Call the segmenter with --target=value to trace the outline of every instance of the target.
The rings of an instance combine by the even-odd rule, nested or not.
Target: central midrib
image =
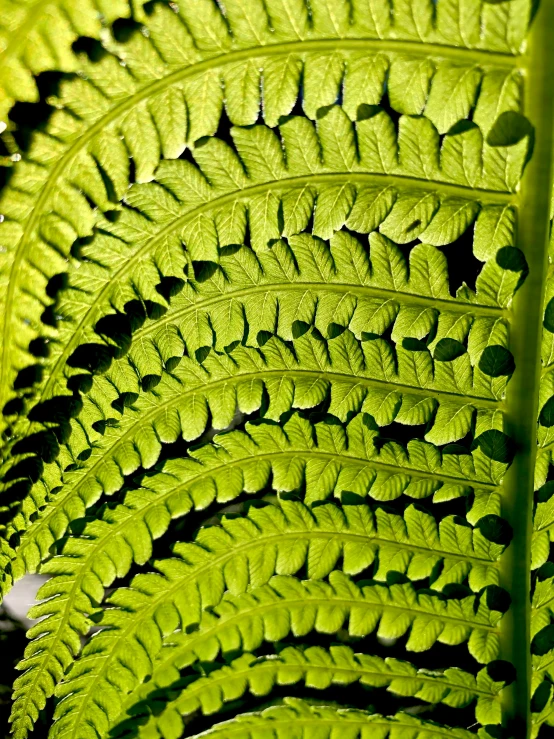
[[[552,52],[552,30],[554,26],[554,3],[544,1],[537,10],[528,43],[530,52],[526,62],[524,113],[533,125],[535,133],[534,151],[523,177],[517,244],[525,253],[529,267],[529,276],[515,300],[514,319],[510,328],[511,344],[517,368],[508,389],[506,407],[506,431],[513,440],[518,451],[504,481],[503,516],[513,525],[514,537],[500,563],[501,583],[510,593],[512,601],[501,634],[501,657],[514,665],[518,679],[503,692],[503,724],[510,735],[523,739],[530,736],[532,723],[531,708],[532,682],[530,617],[532,512],[534,483],[534,470],[537,447],[537,422],[540,381],[543,306],[550,223],[550,204],[552,184],[552,156],[554,111],[551,87],[554,70],[554,56]]]

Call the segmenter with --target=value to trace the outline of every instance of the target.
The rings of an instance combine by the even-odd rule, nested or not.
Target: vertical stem
[[[528,40],[529,52],[522,58],[526,63],[522,70],[525,77],[525,114],[535,128],[535,145],[532,159],[527,168],[522,183],[522,195],[519,213],[518,245],[525,254],[529,267],[528,278],[514,300],[513,321],[511,327],[511,344],[516,363],[516,369],[507,393],[506,431],[516,442],[517,454],[504,482],[503,512],[514,528],[514,539],[501,562],[501,583],[512,595],[512,607],[502,622],[501,657],[513,663],[517,672],[517,681],[504,692],[503,706],[506,724],[513,739],[525,739],[530,734],[530,688],[531,666],[530,643],[530,574],[534,469],[537,439],[536,433],[541,363],[541,343],[543,306],[547,259],[552,171],[552,151],[554,108],[554,0],[542,0]]]

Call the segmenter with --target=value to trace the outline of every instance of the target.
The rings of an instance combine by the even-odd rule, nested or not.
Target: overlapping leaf
[[[223,738],[258,734],[263,736],[270,731],[278,739],[285,739],[294,729],[301,739],[306,739],[314,731],[343,733],[347,732],[355,739],[372,736],[386,739],[405,730],[416,739],[423,739],[430,731],[437,736],[450,736],[456,739],[471,739],[472,733],[460,728],[445,727],[425,721],[406,713],[401,713],[393,717],[385,717],[353,709],[339,709],[329,706],[315,706],[299,699],[288,698],[282,706],[271,707],[260,713],[242,714],[232,720],[216,725],[202,735]]]
[[[110,54],[97,63],[81,62],[83,75],[64,84],[47,132],[38,139],[29,156],[18,167],[0,206],[5,219],[1,233],[6,249],[4,271],[11,311],[4,321],[2,370],[3,404],[14,394],[9,391],[16,374],[37,361],[28,351],[50,301],[48,279],[68,269],[65,257],[79,240],[90,236],[96,216],[90,201],[102,211],[110,211],[125,194],[130,181],[129,152],[133,158],[134,178],[139,182],[151,181],[161,158],[173,158],[203,138],[215,134],[223,105],[223,81],[227,114],[238,126],[255,123],[261,106],[259,64],[264,70],[263,112],[269,125],[274,126],[293,109],[303,73],[303,103],[306,114],[315,119],[318,109],[335,103],[342,80],[345,87],[345,111],[357,122],[359,151],[364,172],[395,172],[426,179],[452,178],[467,187],[466,171],[476,172],[474,157],[466,162],[465,133],[448,133],[443,151],[446,158],[440,175],[438,135],[431,118],[406,118],[400,129],[397,160],[395,134],[388,113],[374,109],[381,99],[388,63],[405,71],[422,61],[384,57],[378,64],[357,52],[302,53],[299,41],[299,54],[266,54],[259,45],[268,42],[267,14],[261,5],[251,29],[260,23],[257,33],[228,37],[228,27],[211,3],[201,4],[212,22],[198,24],[186,9],[180,8],[185,25],[172,10],[159,3],[147,20],[147,37],[138,33],[112,48],[124,63],[124,67]],[[502,77],[484,75],[478,99],[474,99],[481,72],[450,65],[447,74],[474,80],[474,96],[466,87],[442,109],[455,120],[474,109],[474,119],[485,124],[491,109],[497,116],[507,111],[520,111],[520,80],[510,68],[501,71]],[[331,125],[321,157],[304,118],[300,126],[290,125],[288,162],[306,173],[360,169],[347,117],[339,127]],[[476,184],[494,190],[515,189],[528,152],[529,135],[506,147],[503,141],[483,144],[482,176]],[[260,160],[258,148],[250,147],[246,163],[248,177],[258,183],[286,176],[277,148],[269,155],[278,157],[271,163]],[[461,212],[455,205],[451,213],[429,233],[429,240],[444,239],[470,216],[467,208]],[[245,174],[223,160],[218,165],[220,177],[232,181],[234,190],[246,184]],[[214,240],[208,229],[200,230],[201,240],[194,247],[197,253],[214,255]],[[232,60],[236,44],[253,50],[255,68],[250,60],[238,66]],[[328,22],[314,21],[313,37],[342,34]],[[350,33],[361,41],[367,34],[363,13],[355,19]],[[433,160],[423,153],[426,147],[432,151],[438,165],[431,171],[421,163]],[[494,275],[482,284],[494,300]],[[290,30],[283,28],[270,40],[290,39]],[[276,200],[256,203],[269,214]],[[337,214],[348,204],[348,193],[342,193]],[[208,186],[196,178],[197,198]],[[423,94],[433,103],[433,83]],[[394,108],[402,114],[406,106],[400,99]],[[195,227],[191,223],[187,236],[194,241]],[[438,88],[445,85],[442,74],[436,74]],[[394,221],[387,228],[397,234],[399,224]],[[6,411],[12,415],[18,404],[13,401]],[[22,289],[26,282],[33,283],[33,291]],[[302,146],[302,156],[295,156],[295,146]],[[229,9],[229,22],[232,30],[234,11]],[[332,221],[320,224],[323,229],[332,227]],[[219,52],[221,59],[206,62]],[[140,282],[140,266],[134,273]],[[483,14],[492,12],[486,3]]]
[[[238,700],[247,690],[257,697],[266,696],[275,686],[292,685],[302,682],[309,688],[325,689],[335,685],[345,686],[358,682],[365,686],[386,687],[390,691],[404,696],[411,695],[427,702],[442,702],[453,707],[463,707],[477,698],[477,717],[483,724],[496,724],[501,713],[495,694],[503,684],[494,683],[483,669],[477,677],[456,669],[446,670],[442,676],[417,670],[408,663],[392,659],[384,660],[362,654],[354,654],[350,648],[336,646],[327,651],[320,647],[302,649],[288,647],[275,656],[257,658],[250,654],[244,654],[229,665],[200,678],[189,677],[178,679],[171,689],[181,688],[181,693],[178,698],[167,702],[162,711],[151,717],[141,730],[143,734],[164,736],[181,734],[186,727],[182,718],[200,711],[207,716],[219,712],[226,702]],[[152,710],[163,704],[164,692],[163,688],[147,697],[145,708]],[[132,718],[115,727],[115,737],[128,731],[138,719]]]
[[[145,580],[144,586],[126,593],[122,590],[112,596],[112,603],[120,607],[104,611],[111,627],[95,635],[66,679],[58,687],[59,702],[52,734],[56,737],[77,736],[107,735],[110,725],[110,717],[118,712],[117,707],[125,695],[142,682],[150,671],[152,662],[161,649],[163,636],[196,621],[196,614],[189,609],[191,591],[169,585],[154,594]],[[398,638],[411,631],[406,647],[409,651],[420,652],[430,648],[437,640],[446,644],[460,644],[467,641],[470,653],[480,662],[490,662],[498,657],[498,622],[502,614],[486,605],[496,586],[488,586],[481,599],[470,596],[460,599],[442,599],[436,594],[418,594],[411,585],[373,585],[359,588],[344,575],[335,571],[330,576],[330,585],[314,583],[311,587],[323,600],[322,609],[333,625],[322,629],[334,631],[342,625],[348,615],[348,610],[331,608],[327,605],[334,592],[351,603],[350,625],[358,635],[368,634],[378,627],[378,634],[388,638]],[[309,598],[301,589],[297,607],[307,618],[314,619],[316,614],[305,606]],[[270,621],[275,628],[274,639],[288,632],[290,622],[277,619]],[[292,578],[287,581],[298,597],[302,584]],[[110,715],[106,715],[102,704],[110,704]],[[202,639],[201,626],[193,638]],[[156,608],[160,608],[159,617],[152,617]],[[149,633],[148,641],[144,640],[142,633]]]
[[[27,570],[54,576],[42,588],[13,711],[16,739],[25,739],[48,698],[56,694],[51,739],[94,739],[120,732],[175,739],[198,714],[215,715],[231,701],[270,696],[279,684],[322,690],[349,683],[390,690],[398,707],[445,703],[456,726],[467,721],[453,710],[471,706],[486,738],[502,720],[500,689],[513,675],[500,638],[501,618],[510,605],[499,560],[512,532],[502,515],[503,478],[516,450],[505,432],[506,385],[516,367],[510,344],[512,298],[527,276],[526,245],[518,231],[519,181],[536,142],[518,57],[532,12],[527,1],[333,0],[192,0],[114,5],[103,18],[89,19],[91,7],[54,3],[27,20],[36,24],[37,52],[33,60],[16,37],[3,58],[16,70],[9,91],[28,101],[36,94],[28,72],[64,69],[49,120],[33,137],[0,199],[3,291],[0,386],[4,433],[0,525],[8,526],[1,552],[6,588]],[[389,718],[286,700],[283,706],[211,726],[206,735],[404,737],[475,735],[401,713]],[[534,727],[550,721],[551,640],[550,503],[550,323],[546,309],[534,557],[538,573],[533,605]],[[421,669],[437,663],[438,645],[467,646],[467,671]],[[319,635],[377,645],[378,655],[356,654],[347,646],[301,647],[296,639]],[[413,664],[385,656],[389,643],[412,654]],[[203,510],[212,524],[191,536]],[[25,4],[7,17],[15,23],[29,11]],[[174,544],[177,525],[189,541]],[[58,58],[44,51],[56,39]],[[173,557],[157,556],[171,542]]]

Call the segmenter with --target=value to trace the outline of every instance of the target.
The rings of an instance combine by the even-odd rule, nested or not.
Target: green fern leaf
[[[99,709],[107,694],[113,707],[149,673],[152,660],[161,648],[165,628],[175,629],[178,619],[184,625],[197,619],[190,609],[192,592],[180,584],[171,611],[167,611],[168,595],[175,589],[175,583],[162,585],[155,593],[154,581],[146,580],[129,594],[122,591],[111,599],[118,608],[104,611],[110,622],[91,642],[64,682],[58,688],[59,702],[53,731],[55,736],[83,736],[91,720],[96,727],[95,731],[105,735],[109,728],[109,718],[100,718]],[[470,652],[478,661],[489,662],[498,656],[498,622],[502,614],[490,609],[486,603],[488,596],[479,601],[472,596],[459,600],[444,600],[428,595],[418,595],[411,585],[370,586],[360,589],[337,571],[330,576],[331,586],[323,584],[318,588],[320,600],[323,594],[322,618],[330,618],[329,626],[322,626],[323,630],[340,628],[348,612],[325,605],[333,590],[355,606],[349,620],[355,634],[369,634],[379,625],[378,633],[385,638],[399,638],[411,628],[407,649],[416,652],[428,650],[438,639],[443,643],[458,644],[467,641]],[[279,618],[271,622],[277,640],[290,629],[286,622],[284,632]],[[150,633],[147,649],[141,637],[142,632]],[[112,686],[116,670],[119,676],[117,690]],[[167,577],[171,577],[168,560],[164,569]],[[154,616],[155,609],[161,606],[160,619]],[[202,626],[194,638],[202,639]],[[302,610],[306,601],[300,600],[299,606]]]
[[[130,475],[140,466],[154,466],[161,447],[158,438],[173,442],[181,432],[187,438],[197,438],[205,429],[210,408],[216,425],[224,427],[230,423],[237,405],[246,412],[259,408],[263,386],[270,397],[268,416],[279,416],[293,406],[312,407],[324,397],[328,381],[320,380],[322,395],[310,377],[307,396],[301,382],[289,381],[290,394],[285,395],[283,384],[293,356],[279,353],[287,347],[278,342],[270,359],[279,376],[276,382],[267,381],[261,373],[257,385],[246,384],[239,373],[237,387],[228,380],[228,370],[237,366],[216,357],[214,369],[222,370],[225,383],[216,395],[182,393],[182,384],[168,377],[167,385],[175,391],[168,396],[167,405],[180,401],[170,414],[152,398],[145,397],[145,409],[152,425],[146,427],[141,417],[125,419],[125,413],[119,426],[107,426],[82,469],[63,474],[63,488],[53,494],[35,522],[24,532],[19,549],[19,559],[33,572],[56,538],[62,535],[67,526],[68,516],[77,517],[103,493],[114,494],[123,484],[122,471]],[[364,478],[371,489],[356,488],[361,495],[369,494],[376,500],[393,500],[404,494],[414,498],[426,497],[441,491],[453,497],[468,493],[468,478],[478,490],[495,490],[495,477],[506,468],[505,460],[497,461],[486,456],[478,446],[471,455],[440,455],[434,447],[414,438],[406,450],[394,443],[385,443],[379,452],[373,443],[378,434],[361,407],[362,413],[351,420],[346,431],[339,425],[318,424],[315,439],[309,425],[299,434],[295,429],[295,423],[291,423],[291,437],[272,426],[253,427],[250,433],[258,437],[261,448],[290,451],[284,458],[320,447],[324,454],[339,459],[344,453],[358,475],[365,469]],[[297,489],[303,476],[301,463],[297,477],[288,470],[282,481],[273,479],[277,490],[290,491]],[[307,502],[323,500],[333,492],[334,480],[329,488],[320,484],[308,489]],[[44,480],[55,491],[61,482],[59,466],[53,465],[50,479],[45,473]],[[243,369],[264,369],[260,355],[244,352],[249,362]],[[403,466],[414,472],[398,473],[396,467],[400,459]],[[370,392],[367,402],[371,411],[377,394]],[[27,499],[29,513],[34,511],[38,501]],[[490,415],[485,414],[482,422],[485,428],[491,423]],[[310,339],[303,343],[309,349],[315,346]],[[180,430],[183,416],[187,421],[185,430]],[[321,369],[315,366],[313,374],[317,378]],[[15,572],[23,574],[18,566]]]
[[[29,571],[45,576],[14,690],[13,734],[20,739],[50,720],[50,739],[99,739],[110,736],[374,737],[397,739],[495,737],[520,731],[538,739],[554,724],[552,505],[554,283],[545,264],[551,176],[551,3],[522,0],[203,0],[105,3],[101,0],[37,3],[0,0],[0,121],[14,105],[1,141],[12,169],[0,191],[0,555],[2,594]],[[286,696],[315,695],[318,707]]]
[[[445,736],[449,734],[457,739],[468,739],[473,735],[462,728],[447,728],[435,723],[426,722],[408,714],[399,714],[393,717],[384,717],[357,710],[341,709],[329,706],[313,706],[304,701],[289,697],[284,705],[269,708],[258,714],[243,714],[232,720],[216,725],[202,735],[229,738],[256,732],[263,736],[266,731],[272,731],[280,739],[286,737],[292,731],[297,731],[302,739],[311,733],[320,729],[325,732],[346,732],[354,738],[372,736],[384,739],[404,730],[409,731],[416,739],[420,739],[424,736]]]
[[[126,18],[133,13],[142,18],[142,2],[129,2],[122,0],[108,3],[103,0],[95,0],[76,4],[67,0],[59,0],[44,7],[36,8],[33,2],[16,3],[12,0],[3,0],[0,10],[0,73],[3,81],[0,96],[0,121],[5,129],[8,124],[7,115],[15,101],[36,102],[39,96],[34,77],[40,73],[55,70],[70,72],[78,69],[78,61],[70,47],[78,37],[99,38],[104,26],[119,18]]]
[[[403,517],[378,509],[374,512],[366,506],[318,506],[311,512],[305,505],[281,500],[280,508],[252,509],[242,521],[223,520],[224,532],[208,529],[201,531],[195,545],[178,544],[173,551],[196,570],[197,584],[207,571],[223,568],[221,587],[233,593],[243,592],[249,585],[258,586],[274,574],[293,574],[306,565],[308,577],[318,580],[329,575],[342,557],[344,572],[354,575],[371,565],[378,553],[379,563],[375,580],[385,582],[389,571],[405,572],[413,582],[431,577],[438,564],[442,562],[442,574],[432,582],[436,591],[453,582],[463,582],[469,573],[469,584],[476,593],[488,585],[498,584],[499,576],[495,563],[503,548],[485,539],[479,529],[468,529],[449,516],[438,527],[432,516],[411,505]],[[205,474],[193,473],[190,483],[183,482],[187,476],[186,468],[169,465],[167,471],[150,481],[150,488],[126,494],[125,504],[105,511],[104,517],[87,525],[79,538],[70,537],[63,546],[63,553],[43,565],[41,572],[55,576],[40,589],[38,597],[46,600],[31,611],[29,616],[42,619],[28,635],[33,639],[19,668],[26,670],[16,683],[13,718],[27,714],[29,699],[37,703],[37,685],[44,685],[44,673],[59,681],[80,649],[79,640],[94,623],[88,615],[102,599],[103,589],[112,585],[114,579],[126,575],[133,561],[143,565],[152,555],[152,541],[166,532],[170,519],[207,506],[211,496],[228,501],[243,491],[255,493],[272,473],[264,467],[270,454],[262,454],[259,460],[246,457],[234,492],[231,488],[226,465],[237,471],[237,453],[252,447],[253,441],[238,431],[223,438],[227,458],[219,461],[220,470],[208,463]],[[51,691],[43,687],[40,708]],[[207,603],[211,606],[218,601],[213,591]],[[207,463],[210,456],[203,454],[197,461]],[[316,472],[323,475],[325,467],[316,464]],[[273,467],[273,480],[277,478],[277,468]],[[171,487],[171,478],[181,481]],[[261,566],[261,554],[268,564]],[[117,562],[117,570],[108,563]]]
[[[277,685],[293,685],[302,681],[308,688],[325,689],[334,684],[349,685],[359,681],[362,685],[374,687],[388,686],[389,691],[419,698],[424,701],[441,702],[458,708],[477,698],[477,712],[483,722],[494,725],[499,719],[499,703],[495,701],[495,693],[502,684],[495,684],[483,669],[477,678],[460,670],[449,669],[441,676],[418,672],[410,664],[391,659],[386,661],[361,654],[354,654],[349,647],[332,647],[328,652],[320,647],[310,647],[303,650],[292,647],[286,648],[276,656],[258,658],[246,653],[227,666],[213,672],[208,677],[178,679],[171,687],[182,689],[179,697],[166,703],[161,712],[141,729],[142,735],[178,735],[186,729],[182,718],[198,711],[208,715],[220,712],[225,702],[236,700],[247,690],[257,697],[266,695]],[[145,708],[151,710],[158,702],[163,705],[164,695],[161,689],[152,693],[145,701]],[[116,728],[115,733],[127,731],[136,719],[129,719]]]

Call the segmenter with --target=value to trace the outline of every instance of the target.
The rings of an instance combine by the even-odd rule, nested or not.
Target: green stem
[[[513,663],[517,672],[517,681],[503,692],[504,720],[513,739],[528,738],[531,730],[530,696],[531,660],[530,649],[530,574],[534,469],[537,444],[538,397],[540,382],[542,318],[547,259],[552,171],[552,147],[554,116],[552,81],[554,77],[554,56],[552,52],[552,30],[554,26],[554,1],[544,0],[537,13],[529,39],[529,54],[522,60],[526,91],[524,112],[535,128],[535,145],[533,155],[522,182],[522,197],[519,216],[518,245],[525,253],[529,266],[529,276],[514,302],[515,319],[511,327],[511,341],[517,369],[509,386],[506,408],[506,430],[516,443],[517,454],[505,481],[504,512],[514,529],[514,538],[501,563],[501,583],[511,593],[512,607],[504,620],[501,639],[502,657]]]

